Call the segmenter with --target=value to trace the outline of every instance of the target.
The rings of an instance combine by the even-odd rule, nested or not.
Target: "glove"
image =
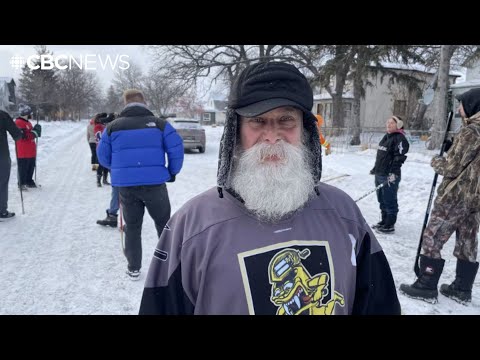
[[[331,154],[331,151],[330,146],[327,146],[325,152],[325,153],[327,156]]]
[[[448,151],[451,147],[453,143],[453,141],[451,140],[446,140],[445,143],[444,148],[444,152],[448,152]]]
[[[33,127],[32,132],[37,138],[41,137],[41,125],[39,124],[37,124]]]
[[[388,183],[393,184],[394,184],[398,176],[396,174],[392,173],[390,173],[387,178],[388,182]]]
[[[372,175],[375,175],[375,168],[372,168],[370,171],[371,176]]]
[[[175,182],[176,178],[176,176],[175,175],[171,175],[171,178],[168,180],[166,181],[171,183]]]

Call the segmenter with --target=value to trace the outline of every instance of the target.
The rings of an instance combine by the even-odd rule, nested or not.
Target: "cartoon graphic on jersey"
[[[351,303],[343,287],[337,283],[338,278],[335,273],[329,242],[324,240],[308,240],[289,240],[252,249],[242,252],[237,255],[239,263],[249,315],[287,315],[294,314],[309,315],[346,314]]]
[[[282,250],[274,255],[269,264],[269,281],[272,286],[272,289],[270,301],[277,307],[277,315],[331,315],[337,303],[343,307],[345,303],[343,295],[335,291],[333,297],[324,304],[321,303],[328,295],[329,274],[325,272],[316,274],[312,276],[302,263],[303,260],[310,256],[311,252],[307,247],[301,251],[289,248]]]

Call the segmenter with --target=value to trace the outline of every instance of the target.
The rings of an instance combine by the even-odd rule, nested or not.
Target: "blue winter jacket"
[[[125,187],[132,186],[163,184],[173,176],[179,173],[183,165],[184,153],[183,141],[171,124],[154,116],[152,112],[141,106],[131,106],[125,108],[116,120],[108,124],[103,133],[97,149],[98,158],[101,165],[111,169],[111,182],[113,186]],[[165,158],[166,153],[168,160],[168,167]]]

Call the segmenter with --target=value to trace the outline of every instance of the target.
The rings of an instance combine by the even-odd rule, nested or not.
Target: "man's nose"
[[[263,133],[263,141],[269,143],[273,144],[277,142],[282,139],[281,136],[278,125],[274,123],[269,123],[265,125]]]

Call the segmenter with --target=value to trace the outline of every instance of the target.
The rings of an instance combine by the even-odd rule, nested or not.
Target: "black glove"
[[[40,124],[36,124],[33,128],[32,130],[32,134],[33,132],[37,138],[41,137],[41,131],[42,129]]]
[[[445,143],[444,148],[444,152],[448,152],[448,151],[451,147],[453,143],[453,141],[451,140],[446,140]]]
[[[173,183],[174,181],[175,183],[176,177],[175,175],[171,175],[171,177],[167,182]]]
[[[372,175],[375,175],[375,168],[372,168],[370,171],[371,176]]]

